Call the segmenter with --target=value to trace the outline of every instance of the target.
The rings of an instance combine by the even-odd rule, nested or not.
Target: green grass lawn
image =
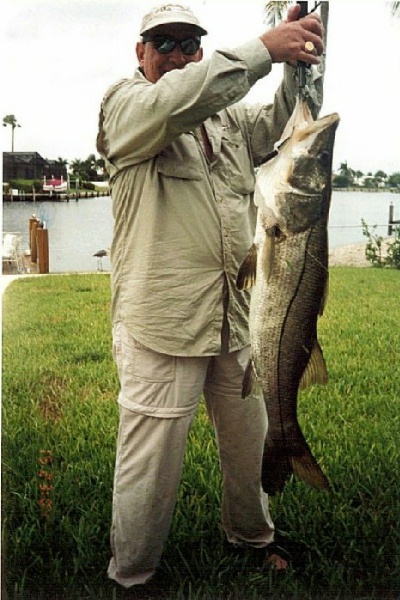
[[[397,270],[331,268],[330,298],[319,328],[330,377],[328,385],[300,393],[299,416],[305,435],[333,486],[330,493],[318,492],[293,479],[281,495],[271,499],[271,510],[278,530],[303,549],[301,567],[279,576],[261,568],[255,551],[236,552],[226,543],[219,523],[220,479],[213,433],[202,406],[190,435],[180,493],[172,529],[160,568],[163,590],[158,597],[185,600],[244,599],[394,599],[400,596],[399,536],[400,498],[398,481],[400,436],[399,429],[400,366],[399,354],[400,274]],[[3,599],[7,599],[95,600],[120,598],[120,593],[105,574],[109,558],[109,533],[114,455],[118,420],[116,372],[112,358],[109,313],[109,276],[99,275],[62,275],[20,279],[9,286],[3,297],[2,461],[3,485]]]

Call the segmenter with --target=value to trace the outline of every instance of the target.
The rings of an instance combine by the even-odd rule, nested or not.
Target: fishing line
[[[320,6],[322,2],[316,2],[314,8],[305,15],[306,16],[310,15],[311,14]]]

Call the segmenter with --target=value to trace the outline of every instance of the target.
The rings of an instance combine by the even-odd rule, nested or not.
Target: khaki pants
[[[121,384],[119,399],[120,417],[114,485],[111,537],[112,557],[108,571],[109,577],[126,587],[145,582],[154,572],[160,561],[164,545],[169,532],[179,486],[187,437],[200,398],[203,392],[208,413],[216,431],[222,476],[222,523],[230,542],[263,547],[272,542],[274,527],[269,515],[267,497],[262,490],[260,480],[262,451],[266,430],[266,413],[263,400],[255,395],[243,400],[241,396],[242,377],[249,357],[249,348],[213,357],[172,357],[154,352],[146,348],[131,337],[121,322],[114,327],[114,354]]]

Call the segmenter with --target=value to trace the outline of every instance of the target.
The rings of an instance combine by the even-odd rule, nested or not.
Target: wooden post
[[[37,227],[37,255],[38,269],[38,273],[42,274],[49,273],[49,249],[48,234],[48,230],[41,227]]]
[[[394,206],[392,202],[389,207],[389,217],[388,224],[389,222],[388,229],[388,236],[391,236],[393,232],[393,228],[392,226],[394,222]]]
[[[31,250],[32,244],[32,231],[33,223],[38,222],[36,215],[32,214],[32,215],[29,219],[29,228],[28,233],[29,247]]]
[[[33,263],[37,263],[37,232],[39,221],[35,218],[31,220],[30,221],[30,240],[31,258],[31,262]]]

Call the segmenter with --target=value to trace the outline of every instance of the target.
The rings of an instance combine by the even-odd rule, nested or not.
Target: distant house
[[[36,152],[3,152],[3,181],[8,182],[14,179],[33,179],[40,180],[53,178],[58,179],[62,178],[67,179],[67,171],[65,167],[53,160],[44,159],[41,155]]]

